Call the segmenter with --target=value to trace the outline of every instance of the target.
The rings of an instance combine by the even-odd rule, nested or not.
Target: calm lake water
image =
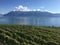
[[[42,26],[60,26],[60,17],[0,17],[0,24],[20,24],[29,25]]]

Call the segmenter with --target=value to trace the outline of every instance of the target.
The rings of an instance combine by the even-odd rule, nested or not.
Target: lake
[[[28,25],[41,26],[60,26],[60,17],[0,17],[0,24],[23,24],[21,25],[25,24],[23,25]]]

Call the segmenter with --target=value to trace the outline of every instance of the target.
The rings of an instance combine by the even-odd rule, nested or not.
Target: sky
[[[54,13],[60,13],[60,0],[0,0],[0,14],[5,14],[11,11],[46,11]]]

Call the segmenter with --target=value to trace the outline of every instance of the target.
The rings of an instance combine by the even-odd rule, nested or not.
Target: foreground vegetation
[[[39,27],[37,26],[33,26],[19,25],[0,25],[0,45],[60,45],[60,28],[58,27],[41,27],[43,26]]]

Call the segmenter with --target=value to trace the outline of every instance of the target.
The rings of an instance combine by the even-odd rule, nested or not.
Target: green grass
[[[41,27],[37,26],[33,26],[23,25],[0,25],[0,44],[7,45],[60,45],[60,28],[58,27],[51,27],[47,26],[49,27],[39,26]]]

